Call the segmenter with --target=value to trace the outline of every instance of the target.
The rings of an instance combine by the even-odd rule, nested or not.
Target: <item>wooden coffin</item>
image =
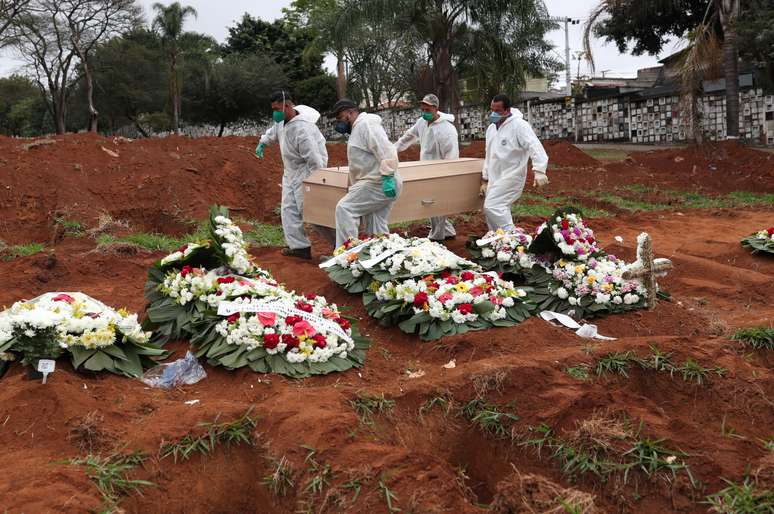
[[[399,172],[403,182],[403,190],[391,212],[389,223],[420,220],[435,216],[443,216],[457,214],[481,209],[483,200],[479,195],[483,159],[471,158],[461,158],[453,160],[399,162]],[[303,218],[305,222],[328,227],[335,227],[335,208],[337,203],[347,192],[349,167],[332,167],[322,169],[312,173],[304,182],[304,211]]]

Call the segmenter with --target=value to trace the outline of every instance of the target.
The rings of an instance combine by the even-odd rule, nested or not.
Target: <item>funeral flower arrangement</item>
[[[384,282],[401,278],[416,277],[448,270],[479,269],[478,265],[459,256],[450,251],[443,245],[425,238],[405,238],[397,234],[388,234],[365,240],[349,241],[335,250],[334,257],[330,262],[321,264],[321,268],[325,269],[333,281],[353,293],[365,292],[372,280]]]
[[[155,360],[166,356],[167,352],[150,342],[150,333],[143,330],[135,314],[130,314],[124,309],[115,310],[102,303],[80,292],[56,293],[51,292],[28,301],[19,301],[0,313],[0,360],[7,362],[19,356],[24,364],[36,365],[38,360],[45,358],[55,359],[64,353],[69,353],[74,368],[92,371],[106,371],[131,377],[141,376],[144,369],[155,364]]]
[[[509,231],[489,232],[479,239],[471,239],[468,247],[474,259],[486,269],[523,275],[525,283],[535,289],[530,294],[540,311],[547,310],[572,314],[577,318],[590,317],[642,308],[646,302],[646,292],[639,280],[624,280],[623,274],[627,267],[626,263],[606,253],[597,241],[592,230],[584,221],[580,212],[572,209],[560,209],[545,222],[538,226],[534,234],[530,235],[520,228]]]
[[[544,254],[556,249],[562,256],[581,261],[585,261],[591,257],[600,254],[601,250],[595,238],[593,230],[586,225],[582,218],[580,213],[572,209],[567,209],[559,211],[547,221],[538,226],[529,251],[535,254]]]
[[[524,229],[516,227],[510,230],[499,229],[495,231],[490,231],[480,238],[474,236],[469,239],[467,246],[469,252],[473,258],[482,268],[503,273],[519,274],[526,270],[531,269],[538,261],[538,256],[528,251],[533,239]]]
[[[753,253],[762,252],[772,254],[774,254],[774,227],[770,227],[767,229],[761,230],[743,239],[740,243],[744,246],[752,249]]]
[[[240,228],[229,219],[226,208],[213,206],[210,216],[210,240],[196,243],[194,248],[184,247],[157,262],[150,268],[144,294],[149,301],[148,318],[155,328],[155,338],[160,342],[176,339],[189,339],[196,348],[196,356],[205,356],[211,365],[221,365],[231,369],[247,366],[257,372],[274,372],[296,377],[340,371],[363,364],[368,343],[349,319],[344,318],[336,306],[328,303],[324,297],[314,295],[300,296],[286,289],[272,278],[269,272],[256,266],[249,255]]]
[[[379,320],[382,325],[397,325],[406,333],[418,333],[423,340],[431,340],[445,336],[493,327],[511,326],[519,323],[530,316],[534,306],[527,298],[527,292],[500,278],[497,273],[485,273],[469,271],[457,273],[443,272],[437,275],[379,283],[374,281],[371,290],[364,295],[363,300],[369,314]]]

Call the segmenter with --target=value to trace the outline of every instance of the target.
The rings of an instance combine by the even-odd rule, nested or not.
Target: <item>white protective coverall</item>
[[[489,230],[514,228],[511,210],[511,206],[521,195],[526,181],[528,161],[531,157],[533,170],[545,173],[548,165],[548,156],[529,123],[523,119],[522,113],[517,108],[511,108],[511,114],[498,128],[494,123],[490,124],[486,132],[486,152],[482,174],[483,180],[489,180],[483,208]]]
[[[282,182],[281,218],[286,245],[291,249],[309,248],[311,244],[304,230],[303,221],[303,181],[314,171],[327,166],[328,156],[325,139],[316,124],[321,114],[313,108],[303,105],[297,105],[293,107],[298,114],[289,121],[276,123],[260,138],[260,143],[267,145],[275,142],[279,143],[284,169]],[[327,240],[333,244],[333,235],[331,230],[324,227],[314,227]]]
[[[459,158],[458,133],[453,123],[455,118],[452,114],[443,113],[439,111],[439,118],[430,124],[420,117],[414,125],[402,135],[396,143],[397,152],[405,150],[417,140],[420,140],[420,160],[446,160]],[[451,236],[456,236],[456,232],[453,226],[445,216],[430,217],[431,229],[428,238],[439,241]]]
[[[347,143],[347,153],[349,169],[349,191],[337,204],[335,213],[336,223],[336,247],[341,246],[349,239],[357,237],[361,217],[364,222],[367,234],[389,233],[388,219],[389,214],[402,189],[402,184],[398,171],[398,158],[396,148],[389,140],[378,115],[367,113],[360,113],[352,124],[352,131]],[[382,175],[394,175],[396,184],[396,198],[388,198],[382,191]]]

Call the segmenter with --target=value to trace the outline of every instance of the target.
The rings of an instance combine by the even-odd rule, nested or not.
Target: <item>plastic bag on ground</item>
[[[198,382],[207,376],[205,370],[199,363],[196,357],[188,350],[185,357],[172,362],[159,365],[149,369],[142,376],[141,381],[150,386],[156,388],[168,389],[183,385],[190,385]]]

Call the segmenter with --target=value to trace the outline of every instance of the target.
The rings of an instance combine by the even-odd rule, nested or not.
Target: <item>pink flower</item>
[[[297,337],[301,337],[303,336],[310,337],[316,334],[316,330],[310,323],[305,320],[301,320],[293,326],[293,335]]]
[[[453,296],[451,293],[447,292],[442,294],[438,297],[439,302],[445,303],[453,298]]]
[[[76,301],[72,296],[62,293],[52,298],[52,301],[63,301],[67,303],[72,304]]]
[[[475,297],[481,295],[484,291],[484,289],[479,286],[474,286],[476,287],[471,288],[469,292],[469,293]]]
[[[264,312],[255,313],[261,324],[265,327],[274,326],[276,323],[277,317],[276,313]]]
[[[325,307],[321,308],[321,312],[324,318],[329,319],[333,319],[338,317],[339,315],[337,312],[329,308]]]

